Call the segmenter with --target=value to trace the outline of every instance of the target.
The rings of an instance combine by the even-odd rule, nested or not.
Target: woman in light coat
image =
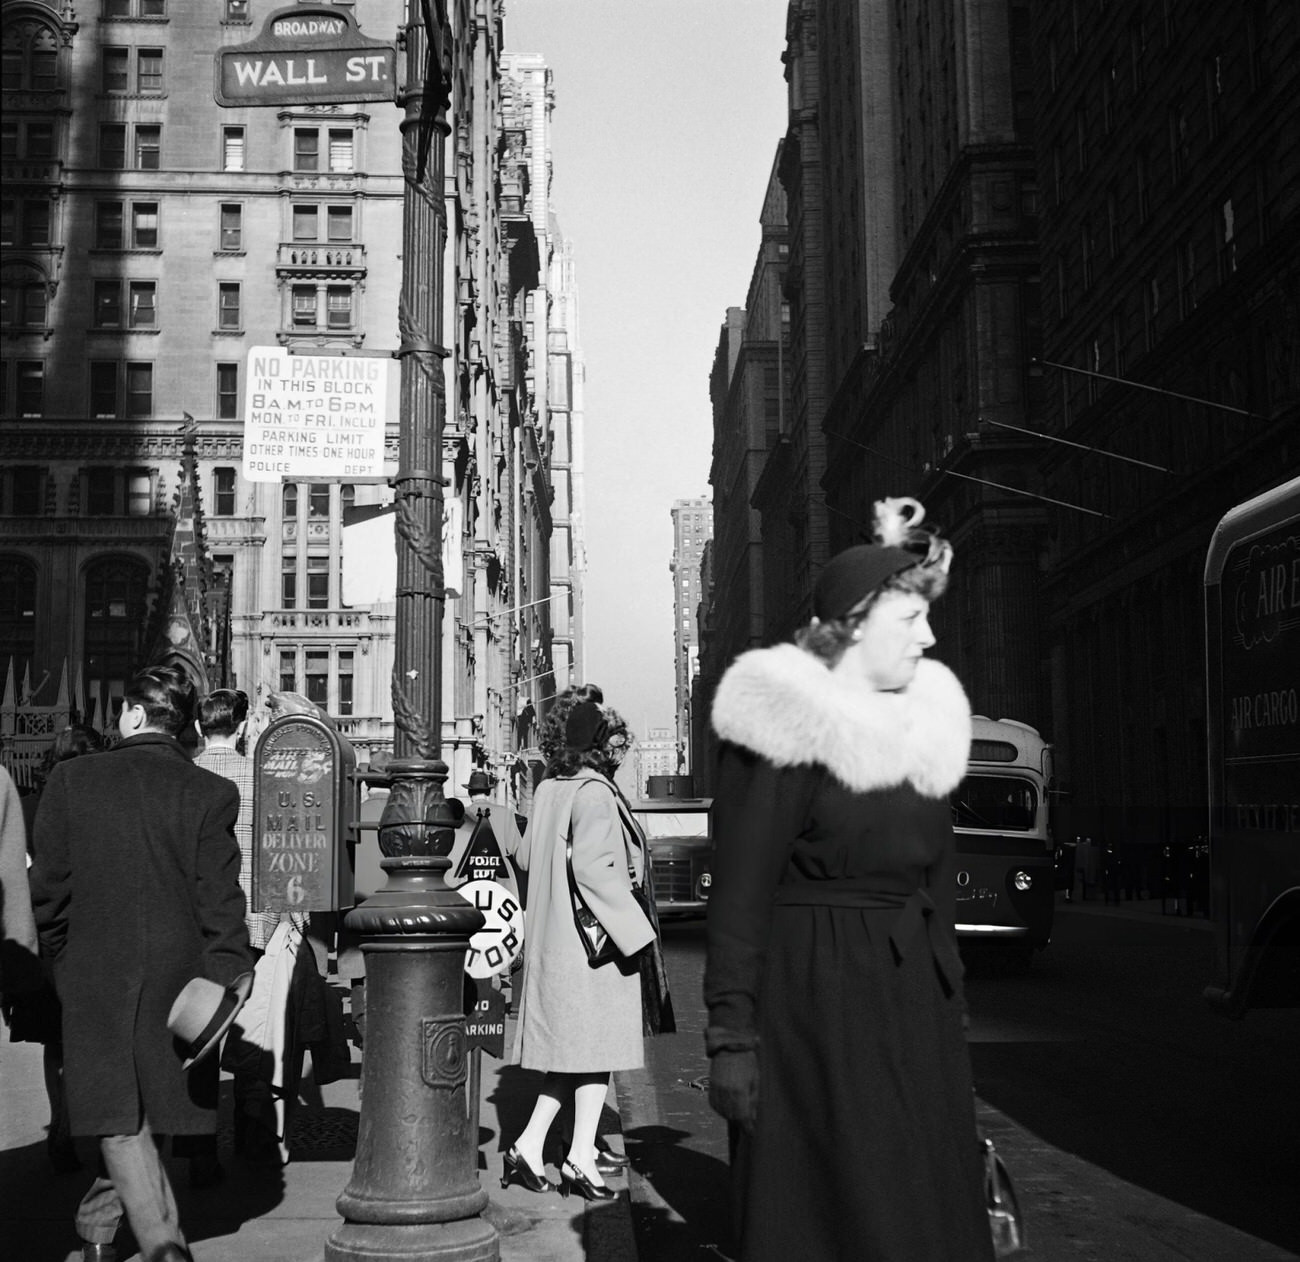
[[[632,879],[642,880],[646,859],[620,814],[620,799],[610,779],[617,763],[610,750],[626,743],[625,726],[614,712],[602,710],[589,687],[563,692],[548,715],[540,743],[548,758],[547,778],[537,787],[532,814],[515,860],[530,873],[526,955],[514,1060],[523,1067],[547,1074],[528,1125],[505,1155],[502,1186],[514,1181],[535,1192],[549,1191],[542,1154],[550,1127],[569,1094],[574,1098],[574,1136],[560,1170],[560,1189],[565,1196],[571,1187],[588,1200],[610,1200],[615,1194],[603,1181],[597,1155],[596,1131],[612,1071],[642,1067],[644,1059],[640,977],[635,963],[613,962],[591,969],[574,922],[566,865],[566,843],[571,835],[574,875],[585,902],[627,959],[654,941],[655,931],[631,892]]]

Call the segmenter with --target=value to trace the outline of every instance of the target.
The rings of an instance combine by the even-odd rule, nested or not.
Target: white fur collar
[[[742,653],[729,668],[718,685],[712,709],[712,724],[719,737],[747,748],[780,767],[821,764],[846,786],[858,792],[893,787],[908,781],[925,797],[943,797],[965,776],[970,749],[971,731],[970,705],[959,682],[947,666],[924,658],[909,688],[897,693],[883,692],[827,669],[821,661],[791,643]]]

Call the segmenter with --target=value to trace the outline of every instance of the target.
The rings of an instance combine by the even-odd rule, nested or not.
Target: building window
[[[309,555],[306,560],[307,580],[307,609],[322,610],[329,608],[329,556]]]
[[[107,47],[102,50],[102,92],[124,94],[129,91],[129,52],[127,48]]]
[[[41,328],[45,327],[47,308],[47,289],[43,279],[26,279],[32,274],[25,271],[18,273],[12,268],[10,274],[6,275],[0,285],[0,326],[12,328]]]
[[[327,210],[328,240],[332,241],[347,242],[353,240],[353,212],[351,206],[329,206]]]
[[[1112,351],[1114,374],[1122,377],[1126,367],[1123,318],[1121,309],[1116,309],[1111,316]]]
[[[1114,113],[1114,99],[1118,73],[1113,61],[1103,70],[1101,88],[1103,126],[1104,134],[1108,136],[1113,132],[1115,120]]]
[[[231,467],[219,467],[214,469],[214,516],[234,516],[236,503],[236,470]]]
[[[1135,95],[1145,87],[1145,63],[1146,41],[1144,23],[1140,17],[1130,23],[1129,32],[1130,60],[1132,87]]]
[[[317,321],[317,292],[314,286],[295,285],[292,289],[292,324],[297,327],[315,328]]]
[[[249,0],[225,0],[225,20],[229,22],[249,22]]]
[[[9,510],[12,514],[22,516],[35,516],[41,514],[44,476],[41,467],[29,465],[12,467],[10,478],[10,497]]]
[[[1207,102],[1208,130],[1211,139],[1217,138],[1222,129],[1223,119],[1223,58],[1218,54],[1206,60],[1205,71]]]
[[[353,310],[352,291],[349,286],[330,286],[327,290],[327,299],[328,309],[327,326],[331,329],[350,329],[353,324]]]
[[[1093,283],[1093,266],[1091,232],[1090,225],[1085,217],[1080,229],[1080,250],[1083,286],[1085,291],[1091,288]]]
[[[163,49],[139,49],[137,55],[137,91],[143,95],[160,95],[163,91]]]
[[[123,245],[123,228],[124,222],[123,203],[119,201],[97,203],[95,223],[95,246],[100,249],[120,249]]]
[[[92,713],[87,716],[89,721],[101,726],[108,720],[111,701],[120,696],[132,672],[138,666],[138,656],[148,624],[147,611],[149,568],[139,561],[122,558],[109,558],[91,564],[86,573],[84,643],[85,655],[84,672]]]
[[[116,499],[116,474],[113,468],[89,468],[85,474],[86,499],[85,499],[87,515],[94,516],[110,516],[115,514],[117,508]]]
[[[237,419],[239,399],[238,394],[238,363],[228,362],[217,364],[217,419]]]
[[[12,663],[14,677],[20,679],[36,650],[36,566],[17,556],[0,556],[0,662]],[[17,516],[31,516],[13,504],[11,511]]]
[[[296,664],[296,649],[281,649],[279,655],[279,687],[281,691],[297,691]]]
[[[54,128],[52,124],[28,121],[25,128],[25,156],[30,159],[52,159],[55,155],[55,143]]]
[[[341,650],[338,654],[338,695],[336,713],[340,716],[351,716],[354,711],[354,652],[350,650]]]
[[[241,126],[225,126],[223,132],[222,171],[245,171],[245,128]]]
[[[158,247],[158,202],[141,202],[132,204],[132,246],[138,249],[151,249]]]
[[[15,398],[16,410],[20,417],[39,417],[43,415],[44,361],[19,361],[17,365],[17,376]]]
[[[320,519],[329,517],[330,509],[330,488],[328,483],[311,483],[308,489],[308,514],[310,518]]]
[[[1107,242],[1109,259],[1113,262],[1119,257],[1119,222],[1118,195],[1113,184],[1107,192],[1106,206],[1107,220]]]
[[[355,484],[342,484],[340,488],[340,493],[341,507],[344,514],[355,507],[356,489]]]
[[[156,297],[156,283],[151,281],[129,282],[129,322],[131,328],[152,328],[157,326]]]
[[[319,130],[315,128],[294,128],[294,171],[313,172],[320,170]]]
[[[1169,138],[1171,169],[1171,179],[1177,183],[1187,172],[1189,150],[1186,115],[1181,107],[1170,107],[1168,115]]]
[[[294,204],[292,211],[292,236],[294,241],[316,241],[318,234],[318,208],[314,205]]]
[[[308,699],[323,709],[328,709],[329,650],[310,650],[305,651],[305,669],[304,674],[305,692]]]
[[[161,124],[140,124],[135,127],[135,168],[142,170],[159,170],[161,163]]]
[[[1235,213],[1232,199],[1228,198],[1221,204],[1219,214],[1216,218],[1216,237],[1218,245],[1218,271],[1220,282],[1224,281],[1237,270],[1235,230]]]
[[[57,65],[57,38],[52,28],[41,22],[34,20],[22,21],[16,17],[4,32],[2,75],[3,89],[10,90],[54,91],[58,88]]]
[[[50,226],[50,204],[46,199],[35,198],[21,200],[16,205],[14,214],[10,216],[11,234],[15,229],[18,243],[24,246],[35,247],[48,245],[51,241]]]
[[[235,203],[221,204],[219,225],[221,251],[238,251],[242,249],[242,205]]]
[[[95,281],[94,286],[94,326],[98,328],[122,328],[121,287],[119,280],[110,281]]]
[[[297,605],[297,558],[295,553],[285,553],[282,557],[282,567],[281,571],[282,589],[281,599],[283,609],[294,609]]]
[[[126,511],[128,516],[139,517],[150,515],[152,507],[152,478],[147,470],[133,469],[126,474]]]
[[[347,173],[355,170],[354,157],[354,137],[352,131],[332,129],[329,132],[329,170],[333,173]]]
[[[151,363],[143,362],[127,362],[126,367],[126,404],[125,413],[128,418],[147,418],[153,415],[153,367]]]
[[[104,17],[164,17],[166,12],[165,0],[104,0]]]
[[[218,327],[222,329],[239,329],[241,325],[241,288],[238,282],[219,283]]]
[[[1158,320],[1160,309],[1160,291],[1158,277],[1150,275],[1144,285],[1144,323],[1145,345],[1148,351],[1153,350],[1157,344],[1158,330]]]
[[[284,521],[296,521],[298,514],[298,486],[294,483],[285,483],[282,492],[282,517]]]
[[[1144,223],[1150,218],[1151,204],[1149,170],[1149,161],[1146,149],[1142,148],[1137,151],[1134,160],[1134,169],[1136,186],[1138,218],[1140,223]]]
[[[1195,250],[1194,242],[1189,238],[1182,243],[1177,253],[1180,316],[1185,318],[1197,308],[1197,284]]]
[[[90,365],[90,413],[97,418],[115,417],[117,407],[117,395],[118,367],[116,361],[92,361]]]
[[[102,124],[99,130],[99,152],[100,166],[107,169],[124,169],[126,164],[126,126],[122,124]]]
[[[1086,109],[1080,105],[1075,112],[1076,145],[1078,169],[1080,173],[1086,172],[1089,167],[1090,156],[1089,149],[1089,139],[1087,127],[1087,116]]]

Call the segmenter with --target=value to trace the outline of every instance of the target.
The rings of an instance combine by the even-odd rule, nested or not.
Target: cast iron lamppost
[[[477,1178],[477,1131],[467,1097],[469,1055],[464,1016],[464,962],[469,936],[484,924],[481,914],[444,884],[454,830],[464,812],[451,809],[442,792],[449,771],[440,756],[440,672],[443,601],[441,448],[445,401],[441,365],[443,258],[446,233],[442,139],[448,132],[451,36],[443,0],[409,0],[404,31],[406,73],[402,99],[404,202],[400,323],[401,391],[399,468],[395,481],[397,508],[397,612],[393,696],[396,728],[391,793],[378,827],[387,885],[344,921],[359,934],[366,962],[367,1022],[359,1131],[352,1177],[336,1204],[345,1221],[327,1241],[324,1262],[498,1262],[498,1231],[479,1216],[489,1201]]]

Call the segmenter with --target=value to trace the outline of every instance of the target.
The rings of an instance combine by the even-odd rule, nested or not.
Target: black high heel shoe
[[[561,1164],[559,1189],[562,1197],[567,1197],[571,1188],[576,1190],[583,1199],[589,1201],[609,1201],[617,1196],[615,1190],[603,1184],[595,1184],[585,1173],[567,1160]]]
[[[597,1145],[596,1154],[596,1168],[598,1173],[602,1175],[618,1175],[624,1173],[631,1163],[626,1155],[618,1153],[609,1148]]]
[[[554,1190],[554,1186],[545,1176],[534,1171],[529,1164],[518,1152],[516,1147],[512,1146],[505,1154],[503,1160],[503,1171],[500,1184],[502,1189],[507,1189],[511,1182],[517,1182],[527,1190],[537,1193],[545,1193]]]

